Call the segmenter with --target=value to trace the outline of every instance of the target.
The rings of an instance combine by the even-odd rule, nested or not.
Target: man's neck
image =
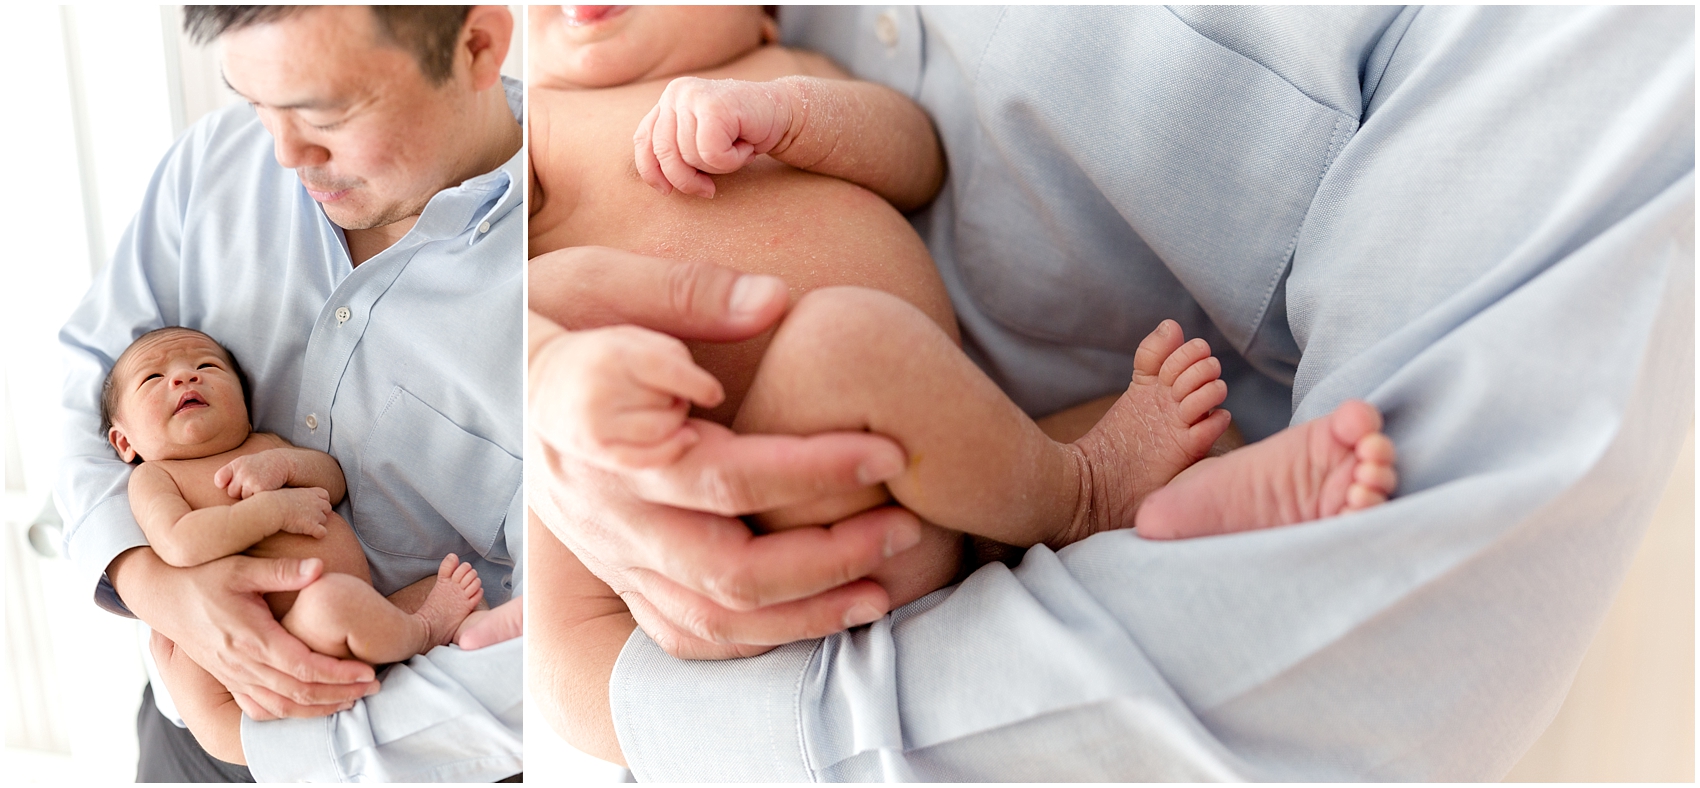
[[[403,237],[418,222],[419,214],[383,226],[357,230],[345,230],[344,232],[352,265],[356,267],[393,245]]]
[[[483,100],[485,122],[479,135],[481,155],[474,157],[460,174],[442,188],[450,188],[465,181],[496,169],[518,152],[522,143],[522,131],[507,102],[505,90],[499,82],[494,89],[486,91]],[[356,267],[395,244],[413,228],[419,218],[417,214],[383,226],[344,232],[352,265]]]

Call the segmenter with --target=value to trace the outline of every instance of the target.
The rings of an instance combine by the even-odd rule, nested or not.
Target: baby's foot
[[[1298,523],[1372,507],[1386,501],[1396,487],[1393,443],[1381,432],[1382,418],[1373,405],[1350,399],[1329,415],[1287,429],[1271,437],[1225,455],[1200,462],[1148,497],[1136,515],[1139,536],[1158,539],[1193,537]]]
[[[454,643],[467,650],[478,649],[520,636],[523,631],[523,608],[522,597],[517,596],[491,610],[475,610],[466,617],[454,635]]]
[[[448,644],[460,625],[476,607],[484,594],[476,570],[468,563],[462,563],[455,554],[448,554],[439,565],[437,581],[416,614],[425,621],[428,631],[427,648]]]
[[[1225,399],[1228,387],[1220,379],[1221,365],[1203,339],[1186,340],[1177,322],[1167,319],[1142,341],[1135,355],[1135,367],[1131,385],[1091,431],[1074,444],[1084,458],[1083,473],[1087,505],[1091,509],[1077,514],[1071,533],[1051,542],[1065,544],[1100,531],[1131,526],[1140,501],[1208,454],[1213,443],[1227,430],[1232,417],[1218,407]]]

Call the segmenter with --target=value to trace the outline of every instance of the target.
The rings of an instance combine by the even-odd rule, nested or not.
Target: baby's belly
[[[370,583],[370,571],[360,543],[349,523],[333,511],[326,523],[327,533],[322,539],[282,531],[269,536],[245,551],[245,555],[261,558],[320,558],[324,563],[324,573],[340,573],[352,575]],[[265,595],[275,617],[280,617],[291,608],[297,594],[293,591],[269,593]]]
[[[534,234],[533,254],[576,245],[607,246],[659,257],[710,262],[747,272],[776,275],[788,282],[793,302],[807,291],[825,286],[858,285],[886,291],[911,302],[956,337],[957,329],[945,289],[925,247],[905,218],[881,198],[845,181],[795,170],[762,156],[737,174],[716,177],[717,195],[712,201],[676,193],[665,198],[639,181],[604,190],[588,191],[561,233]],[[742,343],[689,343],[696,361],[725,385],[728,401],[705,416],[729,424],[748,388],[771,332]]]

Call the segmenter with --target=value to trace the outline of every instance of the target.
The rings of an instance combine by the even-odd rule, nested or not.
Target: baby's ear
[[[115,424],[109,429],[108,440],[124,462],[133,463],[137,455],[135,450],[131,445],[119,426]]]

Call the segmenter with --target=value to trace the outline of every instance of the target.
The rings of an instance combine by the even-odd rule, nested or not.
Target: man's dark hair
[[[451,78],[456,45],[471,6],[369,6],[375,17],[380,35],[412,53],[422,72],[432,84],[441,86]],[[184,6],[184,30],[196,43],[205,44],[228,32],[259,24],[274,22],[307,6],[270,5],[266,6]]]
[[[222,351],[241,387],[244,405],[252,418],[252,411],[249,380],[233,353],[212,337],[194,329],[178,326],[168,326],[147,332],[133,340],[114,362],[102,384],[100,402],[101,429],[100,434],[104,438],[108,435],[117,411],[119,395],[115,382],[115,373],[132,348],[148,337],[163,333],[185,333],[196,334],[206,338]],[[144,459],[137,456],[136,463]]]

